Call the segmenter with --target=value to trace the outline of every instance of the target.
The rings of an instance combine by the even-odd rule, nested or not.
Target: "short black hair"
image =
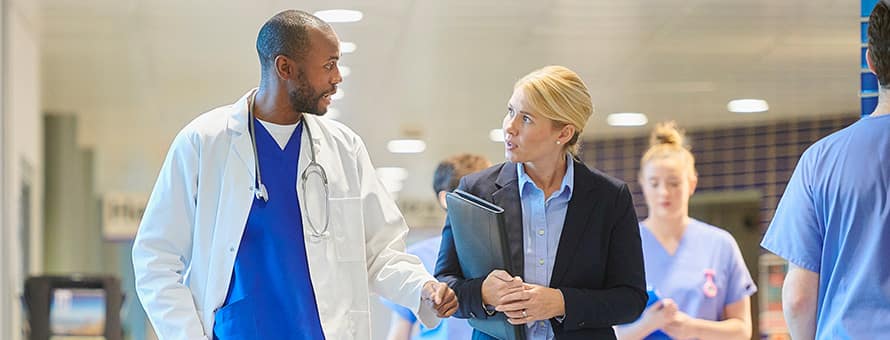
[[[310,29],[331,29],[328,24],[312,14],[298,10],[285,10],[273,16],[261,28],[257,36],[256,47],[263,74],[272,69],[275,58],[281,54],[298,60],[304,58],[310,47]]]
[[[433,190],[436,195],[442,191],[450,192],[458,187],[460,179],[464,176],[485,169],[491,165],[489,161],[483,156],[466,153],[453,156],[439,163],[434,173],[433,184]]]
[[[870,14],[868,25],[868,48],[869,56],[879,83],[880,87],[890,87],[890,7],[888,7],[887,0],[882,0],[877,3]]]

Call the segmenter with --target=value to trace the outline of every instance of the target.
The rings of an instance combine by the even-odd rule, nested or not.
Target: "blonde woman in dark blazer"
[[[450,223],[446,221],[436,272],[437,278],[448,283],[457,293],[460,307],[455,316],[463,318],[487,318],[495,313],[505,313],[510,323],[524,326],[527,339],[614,339],[613,325],[630,322],[639,316],[647,301],[639,230],[631,196],[626,184],[588,167],[576,160],[580,136],[593,110],[589,92],[578,75],[565,67],[549,66],[529,73],[515,84],[503,122],[506,161],[475,174],[464,177],[458,188],[504,207],[511,262],[521,264],[519,272],[512,273],[496,270],[481,278],[463,278],[455,249]],[[472,339],[491,339],[487,334],[475,331]]]

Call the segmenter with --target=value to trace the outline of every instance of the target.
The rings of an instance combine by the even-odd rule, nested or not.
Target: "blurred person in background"
[[[642,242],[648,288],[655,291],[651,303],[636,322],[616,327],[619,339],[750,339],[752,334],[751,306],[750,297],[757,291],[735,239],[727,231],[689,217],[689,200],[696,188],[697,174],[694,157],[686,145],[684,135],[672,122],[658,124],[652,132],[649,150],[642,156],[639,180],[650,215],[640,223],[640,234]]]
[[[451,339],[469,339],[472,334],[472,328],[468,325],[466,320],[455,318],[445,319],[438,327],[430,328],[420,325],[416,329],[417,323],[416,316],[407,308],[393,304],[387,300],[383,299],[384,303],[393,310],[392,321],[387,338],[389,340],[428,339],[446,340]],[[448,158],[439,163],[435,170],[433,177],[433,191],[441,208],[447,210],[446,194],[456,189],[461,178],[466,175],[480,171],[491,166],[491,161],[480,155],[467,153],[463,153]],[[437,236],[420,241],[408,247],[407,253],[418,256],[428,271],[433,272],[442,238],[439,232]]]

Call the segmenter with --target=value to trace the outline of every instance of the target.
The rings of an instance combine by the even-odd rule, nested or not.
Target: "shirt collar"
[[[574,180],[574,168],[573,160],[570,154],[566,153],[566,170],[560,189],[555,193],[553,197],[557,197],[563,194],[567,194],[570,196],[573,190]],[[517,164],[518,183],[520,191],[520,197],[522,197],[528,186],[529,183],[532,188],[540,190],[530,177],[524,170],[524,166],[521,162]]]

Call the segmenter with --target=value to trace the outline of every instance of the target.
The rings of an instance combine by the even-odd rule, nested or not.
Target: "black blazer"
[[[569,204],[551,278],[550,287],[560,289],[564,296],[566,315],[562,323],[551,318],[550,322],[557,339],[616,339],[612,325],[634,322],[645,308],[647,297],[639,227],[631,195],[625,183],[575,161],[573,191]],[[523,229],[516,163],[505,162],[463,178],[460,182],[460,189],[503,207],[511,259],[521,270],[511,275],[524,277]],[[460,318],[486,318],[481,296],[481,286],[484,278],[464,279],[457,257],[450,222],[446,220],[435,273],[436,278],[449,284],[456,292],[460,306],[455,315]],[[491,339],[486,334],[474,330],[473,339]]]

